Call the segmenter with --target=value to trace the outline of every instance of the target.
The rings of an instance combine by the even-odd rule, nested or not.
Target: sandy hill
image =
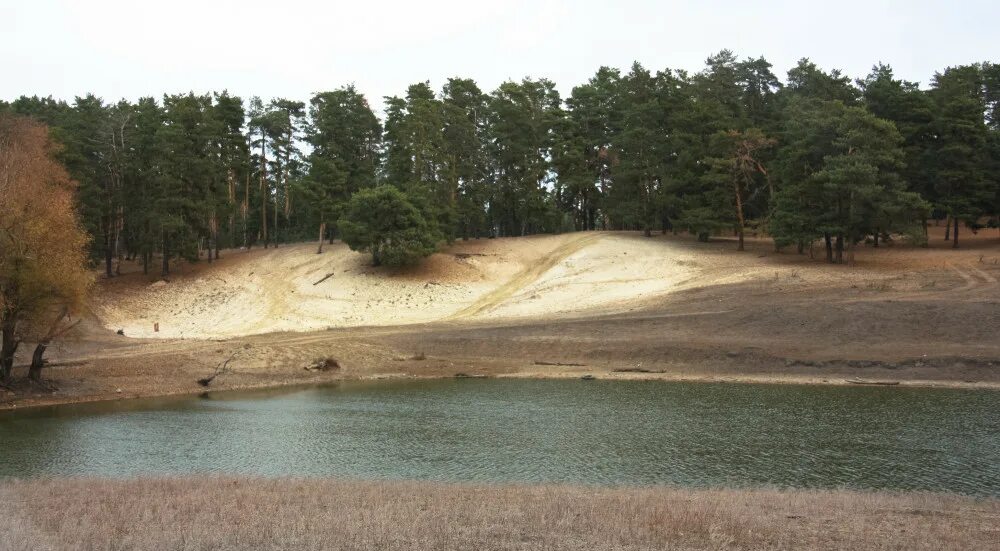
[[[692,277],[692,254],[660,239],[646,239],[631,234],[581,233],[563,235],[459,242],[414,268],[396,270],[371,267],[368,255],[357,254],[338,242],[317,255],[313,244],[283,246],[275,249],[232,252],[213,266],[203,262],[171,277],[169,282],[126,277],[102,286],[94,310],[105,326],[135,337],[223,337],[279,331],[305,331],[332,327],[392,325],[454,319],[473,319],[549,315],[611,307],[628,308],[633,302],[668,291]],[[160,332],[153,332],[153,322],[159,322]]]
[[[857,267],[835,269],[797,254],[770,255],[761,243],[756,252],[736,253],[731,243],[700,244],[687,239],[664,237],[645,238],[635,233],[592,232],[518,238],[460,241],[429,258],[418,267],[395,270],[371,267],[369,256],[352,252],[343,244],[328,246],[323,254],[316,254],[314,244],[288,245],[266,250],[228,251],[221,262],[183,265],[167,282],[133,273],[101,284],[93,311],[107,329],[123,329],[128,337],[191,338],[216,338],[284,331],[307,331],[338,327],[399,325],[436,321],[513,319],[624,312],[663,298],[672,292],[693,287],[752,281],[761,286],[848,284],[845,278],[854,280],[854,286],[920,290],[924,283],[907,275],[906,269],[951,268],[967,275],[980,271],[972,261],[981,251],[916,253],[911,249],[869,251]],[[725,309],[727,305],[706,305],[708,310]]]

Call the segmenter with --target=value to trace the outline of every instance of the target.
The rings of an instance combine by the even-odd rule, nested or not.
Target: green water
[[[424,382],[352,384],[273,393],[215,394],[205,398],[161,399],[57,407],[0,414],[0,476],[32,477],[62,475],[126,476],[204,473],[491,482],[547,482],[622,485],[747,486],[881,488],[944,491],[1000,497],[1000,392],[950,390],[582,381],[444,380]]]

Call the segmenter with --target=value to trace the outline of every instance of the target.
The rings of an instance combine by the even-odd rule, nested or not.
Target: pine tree
[[[607,196],[610,206],[607,212],[623,226],[643,230],[646,236],[650,236],[656,220],[663,178],[663,162],[665,155],[663,124],[656,89],[655,77],[638,63],[634,63],[630,72],[621,81],[621,101],[623,113],[623,128],[617,138],[618,168],[616,177]]]
[[[782,92],[781,96],[786,101],[790,98],[812,99],[826,101],[839,101],[847,105],[852,105],[856,104],[860,96],[859,90],[852,85],[851,79],[836,69],[826,72],[821,69],[814,63],[807,58],[803,58],[788,73],[788,81]]]
[[[844,262],[844,252],[876,232],[900,232],[914,234],[913,222],[926,211],[927,205],[916,193],[906,191],[906,185],[898,175],[903,163],[902,138],[892,123],[877,118],[862,108],[845,106],[842,102],[797,99],[791,104],[785,135],[786,141],[780,153],[785,185],[777,194],[772,230],[777,242],[807,244],[822,236],[826,246],[826,257],[829,262]]]
[[[733,130],[716,134],[712,143],[713,156],[705,158],[702,163],[709,168],[702,178],[702,193],[689,203],[687,208],[681,213],[678,223],[696,235],[703,236],[726,229],[735,229],[738,237],[738,250],[743,252],[748,197],[760,194],[766,187],[761,185],[759,176],[768,174],[762,160],[763,154],[775,144],[775,140],[764,135],[759,129],[752,128],[744,132]]]
[[[501,236],[513,236],[552,230],[560,225],[559,216],[549,199],[547,186],[554,174],[551,161],[555,140],[555,131],[563,115],[559,95],[552,81],[524,79],[520,82],[507,81],[489,96],[488,141],[488,156],[494,180],[490,194],[489,211],[491,222]]]
[[[319,252],[322,252],[322,241],[329,232],[331,241],[337,228],[326,228],[340,218],[352,193],[375,186],[381,143],[382,128],[367,101],[352,85],[335,91],[316,94],[310,101],[309,122],[306,138],[312,149],[308,158],[309,172],[301,188],[303,196],[311,205],[314,213],[313,222],[319,229]]]
[[[164,124],[156,134],[161,154],[160,172],[154,199],[161,239],[162,266],[161,276],[169,276],[169,263],[176,255],[193,262],[198,259],[201,239],[209,234],[209,224],[223,181],[219,176],[216,151],[213,142],[216,131],[213,117],[211,96],[198,96],[191,93],[184,95],[168,95],[164,97]]]
[[[153,255],[161,243],[161,238],[158,225],[160,215],[157,211],[157,185],[160,181],[162,151],[157,137],[164,122],[164,113],[154,98],[147,97],[139,100],[132,108],[132,122],[129,141],[129,157],[127,165],[126,186],[123,197],[127,246],[133,256],[142,255],[143,274],[148,274]]]
[[[996,190],[987,175],[989,160],[986,154],[989,136],[986,124],[987,106],[984,93],[984,83],[980,65],[950,68],[935,76],[930,96],[934,105],[934,116],[931,128],[933,139],[930,149],[930,170],[934,183],[935,199],[939,208],[947,213],[953,225],[952,241],[955,248],[959,247],[959,230],[961,222],[976,228],[980,217],[989,207]]]
[[[241,98],[230,95],[225,90],[220,94],[214,94],[213,116],[216,122],[217,134],[214,139],[219,156],[218,160],[219,168],[225,181],[225,194],[219,200],[213,216],[213,242],[215,246],[214,257],[218,259],[220,246],[219,229],[223,219],[227,221],[227,244],[232,247],[241,242],[243,246],[248,246],[247,225],[247,202],[250,165],[250,156],[249,147],[243,128],[246,122],[246,113]],[[241,232],[237,238],[236,220],[238,215],[241,221]]]
[[[591,230],[608,227],[612,222],[609,218],[609,210],[616,210],[612,200],[607,197],[613,185],[615,166],[618,161],[617,143],[623,126],[623,109],[620,72],[615,68],[601,67],[586,84],[575,87],[566,102],[567,112],[557,127],[559,139],[554,143],[554,160],[559,177],[557,188],[561,205],[571,210],[576,229]]]
[[[427,82],[410,85],[403,103],[394,103],[391,124],[387,120],[386,144],[387,162],[394,170],[393,179],[385,181],[402,189],[421,210],[426,221],[438,232],[450,240],[454,234],[457,212],[457,176],[448,167],[450,156],[446,152],[448,145],[445,136],[445,105],[435,94]]]
[[[929,164],[930,158],[928,154],[933,138],[931,124],[933,117],[933,105],[929,96],[915,83],[896,79],[891,66],[880,64],[873,68],[872,73],[865,79],[858,82],[862,91],[865,107],[877,117],[893,122],[903,137],[904,166],[901,170],[901,175],[907,182],[910,190],[920,193],[926,200],[936,201],[936,193]],[[878,246],[880,234],[876,233],[874,237],[874,245]],[[926,220],[923,220],[924,232],[926,239]]]
[[[775,131],[780,124],[780,110],[779,95],[783,85],[778,78],[772,71],[772,66],[764,57],[754,59],[750,58],[736,64],[736,72],[737,82],[741,90],[741,98],[742,112],[749,127],[761,129],[765,133]]]
[[[345,241],[352,250],[372,253],[373,265],[399,266],[413,263],[434,252],[439,235],[423,217],[421,210],[412,203],[405,193],[390,185],[382,185],[375,188],[363,189],[353,195],[338,223]]]
[[[305,116],[304,103],[276,97],[270,102],[269,109],[264,115],[269,121],[264,127],[269,139],[270,146],[273,152],[269,171],[273,176],[273,223],[271,227],[275,245],[279,240],[279,213],[284,217],[286,226],[291,215],[292,207],[291,181],[298,173],[301,167],[300,154],[297,144]]]
[[[488,169],[485,145],[486,97],[473,80],[453,78],[448,80],[443,89],[441,99],[443,106],[443,142],[445,154],[443,175],[451,192],[457,224],[457,235],[467,239],[470,235],[481,236],[489,230],[486,219]]]

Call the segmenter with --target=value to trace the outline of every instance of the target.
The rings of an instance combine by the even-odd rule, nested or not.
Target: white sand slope
[[[645,239],[637,234],[589,233],[459,242],[426,260],[420,267],[403,270],[371,268],[369,258],[337,244],[316,255],[314,244],[285,246],[274,249],[230,253],[223,261],[210,266],[203,262],[167,282],[107,285],[98,296],[94,310],[108,329],[123,329],[128,337],[213,338],[281,331],[306,331],[332,327],[398,325],[442,320],[516,318],[591,311],[620,311],[677,288],[692,278],[698,267],[689,250],[662,239]],[[153,332],[153,322],[159,322],[160,332]]]

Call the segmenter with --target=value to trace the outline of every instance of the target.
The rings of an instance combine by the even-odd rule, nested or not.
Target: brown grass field
[[[840,491],[625,489],[548,486],[459,486],[434,483],[235,478],[184,478],[116,481],[88,479],[21,481],[0,483],[0,549],[12,551],[67,550],[178,550],[361,549],[468,550],[839,549],[957,550],[996,549],[1000,539],[1000,501],[928,494],[867,493]]]

